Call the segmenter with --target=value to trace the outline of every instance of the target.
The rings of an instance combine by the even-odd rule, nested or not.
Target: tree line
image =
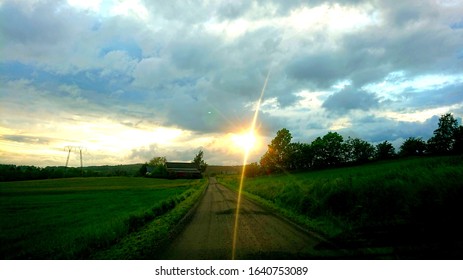
[[[375,145],[361,139],[349,137],[345,139],[338,132],[329,132],[322,137],[318,137],[310,143],[291,142],[292,136],[289,130],[285,128],[278,131],[276,136],[268,146],[268,151],[260,158],[260,165],[254,162],[246,167],[246,176],[254,176],[260,174],[267,174],[284,171],[292,171],[325,168],[347,165],[361,164],[375,160],[383,160],[400,157],[427,155],[447,155],[463,153],[463,126],[458,124],[458,122],[450,112],[439,117],[438,126],[431,138],[426,141],[419,137],[409,137],[402,144],[397,153],[392,143],[385,141]]]
[[[78,177],[100,177],[123,176],[135,176],[139,175],[133,170],[139,166],[135,165],[105,166],[85,167],[83,168],[77,167],[51,166],[44,167],[28,166],[19,166],[11,164],[0,164],[0,181],[12,181],[33,180],[52,179]]]
[[[28,166],[9,164],[0,164],[0,182],[9,181],[37,180],[48,179],[70,178],[75,177],[110,177],[114,176],[137,177],[168,178],[167,170],[165,166],[166,157],[155,157],[149,161],[143,164],[136,164],[118,165],[112,166],[108,165],[100,166],[76,167],[54,166],[41,167],[33,166]],[[202,173],[206,169],[207,164],[204,160],[204,153],[201,149],[195,156],[191,162],[195,163],[195,164]]]

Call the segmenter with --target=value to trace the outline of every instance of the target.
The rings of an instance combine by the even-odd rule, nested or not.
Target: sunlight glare
[[[253,131],[250,131],[245,133],[239,134],[233,134],[232,136],[232,140],[236,148],[245,152],[249,151],[256,146],[257,141],[257,137]]]
[[[240,178],[240,182],[238,191],[237,204],[235,215],[234,231],[233,235],[232,246],[232,260],[234,260],[236,256],[237,241],[238,237],[239,214],[240,212],[241,196],[244,183],[244,178],[246,167],[250,152],[250,150],[244,150],[243,157],[243,161],[242,172]],[[259,98],[257,104],[251,124],[249,132],[250,135],[254,135],[254,133],[256,126],[258,115],[265,91],[270,76],[271,70],[271,66],[267,73],[267,75]]]

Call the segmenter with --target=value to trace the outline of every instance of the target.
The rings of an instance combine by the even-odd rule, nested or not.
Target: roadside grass
[[[80,259],[85,258],[97,251],[111,246],[119,241],[128,234],[136,231],[149,222],[173,209],[176,205],[185,200],[201,186],[205,184],[205,180],[167,180],[140,178],[113,177],[109,178],[80,178],[14,182],[0,183],[0,258],[5,259]]]
[[[345,239],[359,234],[367,229],[375,234],[381,229],[412,229],[417,232],[424,232],[431,230],[432,235],[438,232],[446,238],[454,238],[462,230],[457,230],[463,209],[463,156],[451,157],[426,157],[402,159],[380,162],[359,166],[298,173],[290,173],[244,179],[244,194],[274,209],[294,221],[320,233],[326,237],[333,238],[341,236]],[[221,183],[234,189],[238,188],[240,176],[218,176]]]
[[[110,247],[105,250],[98,251],[90,256],[91,259],[118,259],[129,260],[152,259],[158,259],[162,254],[165,247],[186,222],[189,217],[188,212],[192,210],[205,191],[207,186],[207,181],[203,179],[201,184],[198,184],[184,193],[182,200],[179,200],[175,208],[163,215],[157,217],[153,220],[146,224],[137,231],[124,236],[119,242]]]

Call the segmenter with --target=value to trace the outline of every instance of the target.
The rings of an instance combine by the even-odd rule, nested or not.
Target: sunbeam
[[[232,259],[234,260],[236,256],[236,246],[238,235],[239,211],[240,209],[242,190],[244,182],[244,177],[246,166],[248,160],[251,147],[244,149],[243,164],[238,193],[237,204],[235,216],[234,230],[232,246]],[[254,135],[257,120],[259,111],[261,104],[267,85],[271,70],[270,66],[264,84],[262,88],[260,96],[258,100],[252,121],[249,131],[249,135]]]

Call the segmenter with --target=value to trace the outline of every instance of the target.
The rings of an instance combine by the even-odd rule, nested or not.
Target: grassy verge
[[[174,208],[165,214],[158,217],[146,224],[137,231],[125,236],[121,241],[109,248],[96,253],[90,257],[94,259],[157,259],[162,253],[162,248],[170,239],[181,221],[197,202],[204,192],[208,183],[202,180],[204,183],[196,186],[184,194],[183,199],[178,200]]]
[[[162,180],[138,178],[111,177],[113,178],[82,178],[16,182],[0,183],[0,259],[75,259],[86,258],[94,252],[110,246],[116,243],[129,233],[137,231],[147,223],[164,214],[189,197],[194,191],[205,184],[205,180]]]
[[[347,239],[351,238],[378,239],[377,243],[386,243],[391,240],[378,240],[381,234],[387,235],[386,239],[396,236],[397,242],[407,237],[410,243],[422,238],[424,243],[426,238],[441,238],[456,240],[459,216],[463,211],[463,157],[445,157],[413,158],[382,162],[361,166],[292,174],[284,174],[245,179],[244,190],[245,194],[264,203],[277,210],[294,221],[320,232],[326,237]],[[236,189],[239,183],[238,176],[223,176],[219,178],[221,183]],[[408,231],[410,236],[406,236]]]

